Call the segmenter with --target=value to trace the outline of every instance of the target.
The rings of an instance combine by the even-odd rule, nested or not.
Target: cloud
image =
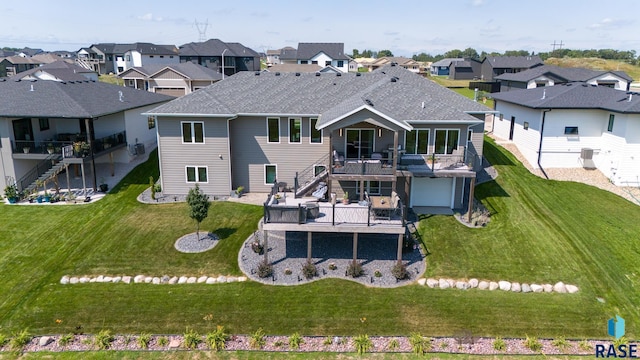
[[[159,22],[163,21],[163,17],[159,17],[155,16],[155,18],[152,13],[146,13],[146,14],[139,16],[137,16],[137,19],[145,21],[150,21]]]
[[[386,32],[385,31],[384,35],[391,36],[395,36],[399,35],[399,32],[395,32],[390,31]]]
[[[479,7],[477,6],[481,6],[485,4],[486,0],[472,0],[471,2],[472,6]]]
[[[634,20],[620,19],[605,18],[600,21],[596,23],[591,24],[586,28],[593,30],[604,30],[625,27],[633,24]]]

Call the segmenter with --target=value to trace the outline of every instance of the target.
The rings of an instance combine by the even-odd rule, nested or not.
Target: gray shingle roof
[[[348,58],[344,53],[344,43],[299,43],[296,58],[299,60],[308,60],[321,52],[325,53],[326,55],[335,60],[347,60]]]
[[[431,64],[432,67],[448,67],[450,66],[452,62],[460,61],[464,61],[466,59],[462,58],[446,58],[441,60],[440,60]]]
[[[506,73],[496,77],[497,80],[510,81],[527,82],[543,75],[571,82],[582,81],[587,81],[607,73],[611,73],[629,80],[630,78],[626,73],[618,71],[614,72],[593,70],[584,68],[574,68],[562,67],[551,65],[544,65],[516,73]]]
[[[259,54],[255,51],[239,43],[226,43],[218,39],[210,39],[206,41],[197,43],[193,42],[179,46],[179,50],[180,56],[221,56],[223,51],[226,49],[225,56],[244,57],[259,57]]]
[[[22,72],[10,77],[11,80],[19,80],[38,71],[44,71],[49,73],[64,81],[79,81],[86,80],[86,78],[79,74],[86,73],[96,73],[93,71],[82,67],[62,60],[59,60],[54,62],[42,65],[38,67]]]
[[[592,85],[578,82],[579,83],[569,83],[555,86],[520,90],[514,90],[507,92],[495,93],[491,95],[495,100],[507,102],[535,109],[599,109],[623,113],[640,113],[640,94],[636,94],[626,93],[609,87]],[[628,100],[631,94],[631,101]]]
[[[136,70],[149,77],[166,68],[170,68],[192,80],[220,80],[222,77],[221,73],[206,67],[190,62],[184,62],[186,63],[170,64],[152,64],[139,67],[132,67],[118,76],[124,79],[128,73],[133,70]]]
[[[314,73],[321,70],[323,68],[316,64],[279,64],[269,67],[268,70],[270,72],[301,72]]]
[[[79,82],[35,81],[24,81],[0,80],[0,91],[3,95],[0,99],[0,116],[7,117],[94,118],[144,106],[156,104],[173,99],[173,97],[100,82],[83,81]],[[123,93],[123,102],[119,100],[119,92]]]
[[[529,68],[533,67],[537,65],[543,65],[543,62],[539,56],[536,55],[532,56],[499,56],[495,57],[491,56],[487,56],[482,62],[487,62],[494,68]]]
[[[206,88],[164,104],[150,111],[155,114],[195,114],[217,116],[247,114],[280,114],[321,115],[319,124],[327,123],[348,112],[368,104],[366,100],[373,104],[372,108],[400,121],[413,120],[453,120],[474,121],[478,120],[465,112],[490,112],[491,110],[433,82],[398,66],[385,66],[374,72],[365,74],[330,74],[290,73],[240,72]]]

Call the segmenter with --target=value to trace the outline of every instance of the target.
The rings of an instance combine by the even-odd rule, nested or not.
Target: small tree
[[[198,240],[200,240],[199,234],[199,230],[200,224],[208,215],[208,211],[210,206],[209,197],[201,191],[197,183],[194,188],[190,189],[187,196],[187,202],[190,208],[190,217],[197,221],[197,229],[196,231]]]

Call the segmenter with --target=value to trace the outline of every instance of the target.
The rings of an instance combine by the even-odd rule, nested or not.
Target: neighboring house
[[[142,89],[157,93],[178,97],[192,92],[210,85],[222,79],[221,74],[214,70],[189,62],[169,65],[149,65],[142,67],[135,67],[125,71],[117,76],[123,79],[126,86],[138,89]]]
[[[135,47],[125,52],[124,55],[125,63],[123,72],[132,67],[140,67],[150,65],[155,65],[178,64],[180,61],[178,50],[174,45],[157,45],[149,43],[134,43]]]
[[[578,167],[597,168],[617,186],[640,186],[640,93],[626,93],[604,86],[598,86],[585,83],[568,83],[554,86],[496,93],[492,95],[495,101],[495,109],[500,113],[494,117],[493,131],[496,136],[506,139],[512,140],[530,164],[536,168],[573,168]]]
[[[16,55],[15,51],[4,50],[0,49],[0,58],[14,56]]]
[[[291,59],[291,54],[295,55],[296,51],[296,49],[292,47],[285,47],[277,50],[267,50],[266,57],[267,55],[267,66],[278,65],[285,63],[281,59],[281,55],[285,53],[285,60],[287,60],[287,55],[289,55],[290,60],[295,63],[295,56]]]
[[[11,80],[42,80],[65,81],[82,81],[87,80],[94,81],[98,81],[98,74],[94,71],[82,67],[62,60],[59,60],[51,63],[42,65],[36,68],[19,73],[10,77]]]
[[[106,43],[92,44],[89,48],[81,48],[77,53],[77,61],[79,65],[93,70],[101,74],[113,73],[118,74],[132,67],[154,64],[170,64],[179,62],[178,49],[173,45],[158,45],[150,43],[136,43],[126,44]]]
[[[83,81],[73,82],[43,81],[15,81],[0,79],[0,131],[0,160],[2,164],[0,180],[0,188],[15,184],[21,190],[33,188],[37,179],[44,180],[75,165],[78,174],[94,174],[88,168],[92,163],[127,163],[139,152],[155,147],[156,141],[155,122],[141,113],[174,98],[100,82]],[[97,181],[93,175],[93,179],[85,179],[87,184],[93,183],[94,189]]]
[[[480,79],[484,81],[493,81],[498,76],[507,73],[516,73],[530,69],[535,67],[544,65],[543,61],[537,56],[487,56],[482,60]]]
[[[584,82],[595,85],[608,86],[618,90],[629,91],[631,82],[634,80],[624,72],[620,71],[602,71],[583,68],[573,68],[548,65],[544,65],[516,73],[506,73],[498,76],[494,79],[500,82],[500,91],[509,91],[513,89],[524,89],[557,85],[572,82]]]
[[[255,72],[241,73],[146,112],[157,119],[160,170],[163,193],[185,195],[197,182],[206,194],[227,197],[232,190],[242,186],[248,192],[270,192],[277,181],[292,189],[291,198],[309,193],[322,181],[326,182],[330,193],[353,200],[363,199],[365,195],[390,196],[397,193],[403,203],[413,207],[428,206],[448,209],[459,208],[465,203],[469,188],[481,166],[484,120],[490,109],[393,64],[372,73],[327,74]]]
[[[453,63],[457,61],[463,61],[466,59],[460,58],[446,58],[435,62],[433,62],[430,67],[430,74],[433,76],[448,76],[450,73],[450,68]]]
[[[373,71],[391,63],[394,63],[403,68],[411,72],[416,73],[420,73],[420,64],[415,60],[403,57],[383,57],[372,60],[374,61],[365,64],[369,71]]]
[[[43,54],[43,50],[41,49],[34,49],[27,47],[23,48],[25,49],[20,50],[15,54],[22,57],[32,57],[39,54]]]
[[[62,59],[57,56],[52,54],[39,54],[32,57],[13,56],[5,58],[0,62],[0,77],[9,77],[21,72],[36,68],[41,65],[60,60]]]
[[[331,66],[346,74],[349,70],[349,62],[350,58],[344,53],[344,43],[299,43],[296,55],[297,64],[316,64],[322,67]]]
[[[64,50],[59,50],[55,51],[49,52],[64,59],[74,59],[77,57],[77,53]]]
[[[241,71],[260,71],[260,57],[257,52],[239,43],[227,43],[217,39],[210,39],[204,42],[185,44],[179,47],[180,62],[192,62],[219,72],[225,76],[229,76]]]
[[[449,69],[449,78],[455,80],[471,80],[480,78],[481,74],[481,70],[482,62],[477,59],[468,58],[462,61],[453,61]]]

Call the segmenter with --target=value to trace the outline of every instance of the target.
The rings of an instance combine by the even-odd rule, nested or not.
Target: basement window
[[[610,114],[609,117],[607,129],[608,132],[612,132],[614,124],[615,116],[614,114]]]
[[[529,122],[527,122],[525,121],[523,125],[524,130],[528,130],[529,126]]]
[[[566,128],[565,126],[564,133],[566,135],[575,136],[579,135],[578,128],[577,126],[567,126]]]

